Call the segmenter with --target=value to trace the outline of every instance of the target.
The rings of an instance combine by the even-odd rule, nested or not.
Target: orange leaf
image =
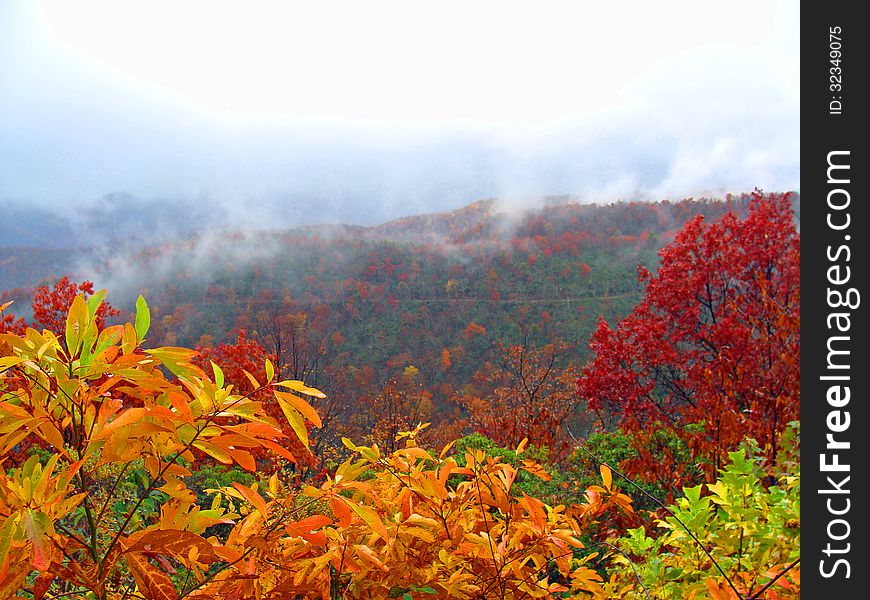
[[[149,531],[137,540],[126,552],[150,552],[174,556],[182,560],[186,559],[191,548],[197,548],[198,563],[209,564],[217,560],[214,548],[207,540],[191,532],[182,530],[163,529]]]
[[[538,463],[532,460],[527,459],[522,461],[522,468],[528,472],[546,481],[552,480],[550,474]]]
[[[371,565],[385,572],[389,572],[389,569],[377,556],[372,549],[365,545],[354,545],[353,547],[357,552],[358,556]]]
[[[352,513],[350,509],[343,499],[334,496],[329,498],[329,503],[333,513],[339,523],[340,527],[345,528],[349,527],[351,523],[351,517]]]
[[[232,449],[227,451],[239,465],[250,472],[256,472],[256,463],[251,453],[243,450],[236,449]]]
[[[234,548],[225,546],[219,546],[214,548],[215,553],[222,558],[225,562],[235,562],[242,557],[242,552]]]
[[[727,588],[723,589],[714,579],[708,579],[705,583],[710,593],[713,600],[733,600],[733,595]]]
[[[39,575],[34,582],[33,589],[34,600],[42,600],[55,578],[55,575],[49,572],[44,572]]]
[[[149,600],[178,600],[176,591],[167,574],[157,568],[149,562],[145,554],[138,552],[128,552],[124,556],[141,594]]]
[[[134,407],[124,411],[94,435],[92,436],[92,440],[98,440],[107,438],[111,435],[113,431],[123,426],[140,421],[146,412],[146,408]]]
[[[288,534],[295,537],[300,537],[313,544],[323,546],[327,540],[325,533],[316,530],[324,526],[332,524],[333,521],[327,517],[322,515],[315,515],[298,521],[285,524],[285,529]]]
[[[283,446],[272,441],[271,440],[261,439],[260,442],[264,447],[287,459],[296,464],[298,464],[298,461],[292,453]]]
[[[249,503],[250,503],[263,515],[264,519],[268,517],[268,509],[265,500],[255,491],[237,482],[233,482],[233,487],[241,493]]]
[[[12,598],[24,583],[27,576],[31,571],[31,566],[28,561],[14,560],[10,562],[7,569],[0,566],[0,597],[5,598]]]

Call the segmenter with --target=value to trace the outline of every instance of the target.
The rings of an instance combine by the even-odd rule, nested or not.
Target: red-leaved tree
[[[24,318],[17,317],[7,310],[5,314],[0,317],[0,332],[6,332],[22,336],[29,325],[39,330],[48,329],[61,339],[65,330],[68,310],[77,295],[82,294],[86,300],[94,294],[94,283],[86,280],[81,283],[72,282],[65,275],[51,286],[43,285],[37,288],[32,301],[32,322],[28,323]],[[106,319],[121,314],[109,302],[103,302],[100,306],[96,316],[96,324],[100,329],[104,328]]]
[[[799,418],[800,303],[799,244],[789,194],[763,195],[757,191],[743,220],[730,213],[708,225],[700,216],[689,221],[671,244],[663,249],[657,274],[641,268],[638,277],[647,284],[645,297],[615,330],[602,319],[589,347],[594,354],[578,381],[579,394],[586,398],[591,409],[609,413],[620,421],[623,429],[634,433],[640,459],[629,466],[635,474],[664,475],[673,483],[713,475],[745,436],[757,440],[770,464],[777,463],[779,438],[789,422]],[[675,439],[686,445],[691,459],[673,449]]]
[[[68,310],[77,295],[83,294],[86,299],[94,294],[94,284],[90,281],[84,281],[79,284],[69,281],[68,277],[64,276],[51,287],[45,285],[38,288],[34,296],[32,304],[34,326],[39,329],[47,329],[61,337],[65,329]],[[96,324],[99,329],[105,328],[105,319],[120,313],[105,301],[97,311]]]

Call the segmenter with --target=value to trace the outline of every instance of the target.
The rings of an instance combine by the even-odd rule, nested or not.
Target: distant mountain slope
[[[76,269],[81,253],[75,250],[64,249],[12,246],[14,247],[0,247],[0,291],[33,286],[53,278],[58,278],[68,273],[72,273]]]
[[[534,208],[519,208],[487,199],[454,211],[411,216],[371,227],[330,225],[263,231],[223,231],[206,228],[196,236],[186,235],[146,247],[113,245],[77,251],[24,248],[0,249],[0,288],[34,285],[49,275],[69,274],[76,280],[88,279],[109,290],[109,300],[123,311],[130,311],[138,293],[145,295],[151,308],[150,345],[210,346],[235,340],[239,328],[278,357],[276,364],[287,376],[330,388],[327,394],[341,399],[353,414],[364,412],[374,392],[412,366],[435,411],[449,412],[456,395],[473,385],[484,366],[502,361],[500,345],[521,343],[540,348],[553,343],[564,349],[563,360],[578,367],[587,359],[588,340],[600,316],[612,323],[627,315],[644,294],[636,275],[639,264],[656,269],[659,250],[696,214],[713,221],[728,211],[745,212],[749,195],[722,200],[683,200],[675,202],[618,202],[608,205],[580,204],[567,197],[551,198]],[[15,293],[20,315],[26,315],[27,290]]]
[[[442,251],[483,244],[492,252],[526,237],[539,246],[545,239],[555,246],[538,248],[543,252],[559,251],[562,246],[593,245],[626,236],[651,235],[661,243],[691,215],[701,213],[715,216],[729,208],[740,210],[746,198],[726,202],[685,200],[677,202],[619,202],[608,205],[580,204],[567,195],[542,199],[538,208],[519,209],[494,199],[480,200],[454,211],[408,216],[375,226],[325,225],[253,232],[234,232],[212,226],[195,233],[193,225],[206,209],[181,204],[173,218],[177,225],[168,228],[166,210],[158,207],[154,213],[144,203],[121,194],[106,196],[104,214],[86,214],[77,226],[67,218],[44,211],[9,206],[0,225],[0,290],[31,286],[53,277],[70,274],[79,279],[103,277],[107,281],[135,284],[136,279],[146,279],[155,266],[143,264],[161,257],[161,269],[167,268],[165,260],[197,263],[202,259],[220,264],[225,256],[239,256],[245,264],[260,257],[294,249],[294,254],[305,254],[313,247],[304,240],[355,242],[391,242]],[[146,273],[117,273],[129,263],[139,264]],[[123,207],[129,204],[133,213],[125,216]],[[796,208],[799,212],[799,198],[796,194]]]

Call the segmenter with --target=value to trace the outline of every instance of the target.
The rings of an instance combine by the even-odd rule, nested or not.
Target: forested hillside
[[[537,209],[511,209],[491,199],[452,212],[408,217],[373,227],[326,226],[277,231],[208,231],[157,246],[84,249],[71,270],[68,256],[29,249],[6,253],[0,272],[17,284],[0,298],[0,446],[7,475],[0,475],[0,550],[24,552],[28,562],[0,561],[0,591],[27,589],[23,597],[161,598],[562,598],[790,598],[799,596],[799,430],[800,286],[796,196],[754,193],[720,200],[588,205],[552,197]]]
[[[96,248],[72,270],[68,253],[52,252],[57,261],[52,275],[94,280],[111,291],[110,299],[127,314],[137,293],[145,293],[152,308],[152,342],[204,348],[220,353],[222,344],[236,344],[241,330],[247,343],[256,342],[283,373],[318,386],[330,380],[330,397],[340,400],[347,419],[356,419],[410,367],[427,398],[416,417],[446,423],[465,410],[460,399],[483,395],[483,382],[506,364],[510,346],[522,347],[536,358],[543,355],[561,369],[576,369],[586,360],[588,342],[600,315],[612,323],[625,316],[642,297],[643,287],[636,277],[639,265],[655,269],[659,250],[694,215],[715,219],[729,210],[744,213],[749,195],[721,201],[635,202],[601,206],[575,203],[568,197],[551,197],[538,209],[508,209],[495,200],[480,201],[449,213],[412,216],[373,227],[328,226],[264,232],[204,231],[199,237],[132,251],[119,240],[120,253]],[[3,272],[19,281],[30,265],[35,273],[47,273],[46,251],[10,252]],[[27,309],[34,284],[6,295]],[[571,417],[584,434],[591,423],[585,412],[572,410]],[[361,431],[372,431],[373,422],[360,423]]]

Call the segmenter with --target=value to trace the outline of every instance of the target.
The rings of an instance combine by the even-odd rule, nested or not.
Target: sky
[[[587,201],[676,199],[764,189],[770,191],[799,190],[799,0],[664,1],[535,1],[311,1],[113,0],[0,0],[0,202],[27,212],[84,220],[102,210],[154,210],[171,216],[177,206],[187,207],[186,218],[242,227],[272,227],[335,222],[373,224],[404,215],[453,209],[482,198],[497,197],[520,204],[547,195],[570,194]]]

